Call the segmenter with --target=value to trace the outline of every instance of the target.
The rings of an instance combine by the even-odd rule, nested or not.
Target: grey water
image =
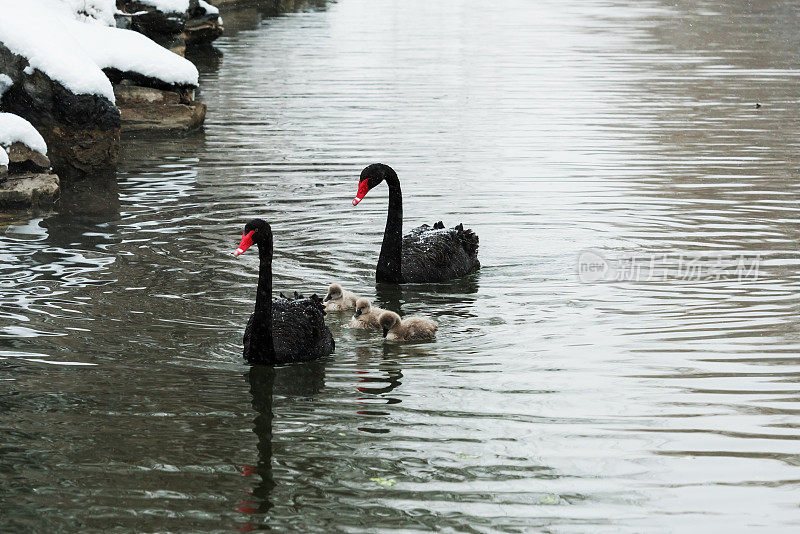
[[[48,213],[3,215],[0,224],[0,529],[4,532],[230,532],[266,529],[305,532],[570,532],[779,531],[800,524],[800,369],[798,225],[800,6],[791,1],[501,0],[494,2],[343,0],[260,6],[223,12],[227,33],[197,59],[208,116],[204,130],[183,136],[141,136],[126,139],[116,182],[93,181]],[[333,281],[398,311],[434,317],[440,326],[437,342],[399,345],[345,327],[347,314],[327,316],[338,349],[324,361],[275,369],[246,367],[241,360],[241,336],[255,297],[257,256],[232,257],[246,221],[257,216],[271,221],[275,234],[275,291],[322,292]],[[462,222],[480,235],[481,273],[451,284],[386,288],[373,283],[387,205],[387,188],[374,189],[358,207],[351,206],[361,168],[377,160],[393,165],[402,181],[406,228],[442,220],[449,226]],[[584,270],[587,256],[607,274]]]

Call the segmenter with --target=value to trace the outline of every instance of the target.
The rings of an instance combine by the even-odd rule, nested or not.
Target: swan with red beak
[[[258,250],[259,274],[254,310],[248,321],[243,338],[243,357],[250,365],[279,365],[296,362],[313,360],[330,354],[336,347],[330,331],[325,323],[325,313],[322,301],[316,294],[306,298],[296,293],[294,298],[272,298],[273,235],[270,224],[261,219],[255,219],[247,223],[234,256],[240,256],[255,244]]]
[[[423,225],[413,229],[410,233],[403,235],[403,202],[400,182],[394,170],[386,164],[374,163],[363,169],[359,178],[357,193],[352,202],[353,206],[358,205],[371,189],[386,181],[389,191],[389,203],[385,231],[376,269],[376,282],[393,284],[442,282],[463,277],[480,269],[480,263],[477,257],[479,238],[472,230],[464,229],[462,224],[446,229],[440,220],[431,226]]]

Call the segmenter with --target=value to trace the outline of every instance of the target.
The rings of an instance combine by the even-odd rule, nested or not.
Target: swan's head
[[[242,254],[255,243],[260,246],[267,245],[272,250],[272,232],[269,223],[261,219],[253,219],[245,225],[241,241],[237,249],[233,254],[237,256]]]
[[[369,300],[365,298],[359,298],[356,302],[356,310],[354,314],[354,318],[357,318],[363,314],[368,314],[371,308],[371,304]]]
[[[338,300],[343,298],[343,291],[342,287],[338,284],[331,284],[328,289],[328,292],[322,302],[326,302],[332,300]]]
[[[401,320],[400,316],[396,313],[391,311],[385,311],[380,315],[379,320],[379,324],[383,330],[383,337],[387,336],[389,331],[395,327],[400,324]]]
[[[359,180],[358,190],[356,196],[352,202],[354,206],[358,204],[371,189],[378,185],[387,178],[392,176],[396,177],[395,171],[387,165],[380,163],[376,163],[368,166],[362,170]]]

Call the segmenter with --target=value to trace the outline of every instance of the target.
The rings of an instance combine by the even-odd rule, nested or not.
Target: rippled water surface
[[[800,523],[800,410],[798,230],[798,78],[800,9],[793,2],[583,1],[344,0],[223,12],[228,33],[215,44],[221,55],[201,54],[202,98],[210,108],[205,130],[188,136],[126,140],[116,183],[98,183],[65,199],[59,213],[3,215],[0,227],[0,529],[6,532],[85,531],[418,531],[682,531],[713,528],[787,530]],[[243,366],[240,339],[255,296],[257,256],[231,257],[245,222],[256,215],[270,220],[276,233],[275,291],[321,292],[333,280],[394,309],[433,316],[441,325],[438,342],[398,346],[343,327],[347,317],[328,316],[338,350],[326,361],[271,370]],[[442,220],[471,227],[481,236],[481,273],[454,284],[383,289],[372,282],[388,200],[385,186],[351,207],[360,168],[376,160],[394,165],[404,186],[406,227]],[[616,264],[623,276],[611,282],[581,282],[578,257],[587,248]],[[625,258],[633,258],[642,269],[625,274]]]

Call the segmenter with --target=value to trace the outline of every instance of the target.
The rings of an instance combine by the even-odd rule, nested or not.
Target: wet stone
[[[190,91],[176,92],[132,85],[117,85],[115,89],[116,103],[120,110],[122,121],[122,132],[141,131],[188,131],[200,127],[204,122],[206,111],[205,104],[195,101]]]
[[[58,198],[59,192],[59,180],[58,176],[50,172],[32,173],[32,172],[8,175],[3,175],[3,170],[0,166],[0,209],[44,208],[52,206]]]

